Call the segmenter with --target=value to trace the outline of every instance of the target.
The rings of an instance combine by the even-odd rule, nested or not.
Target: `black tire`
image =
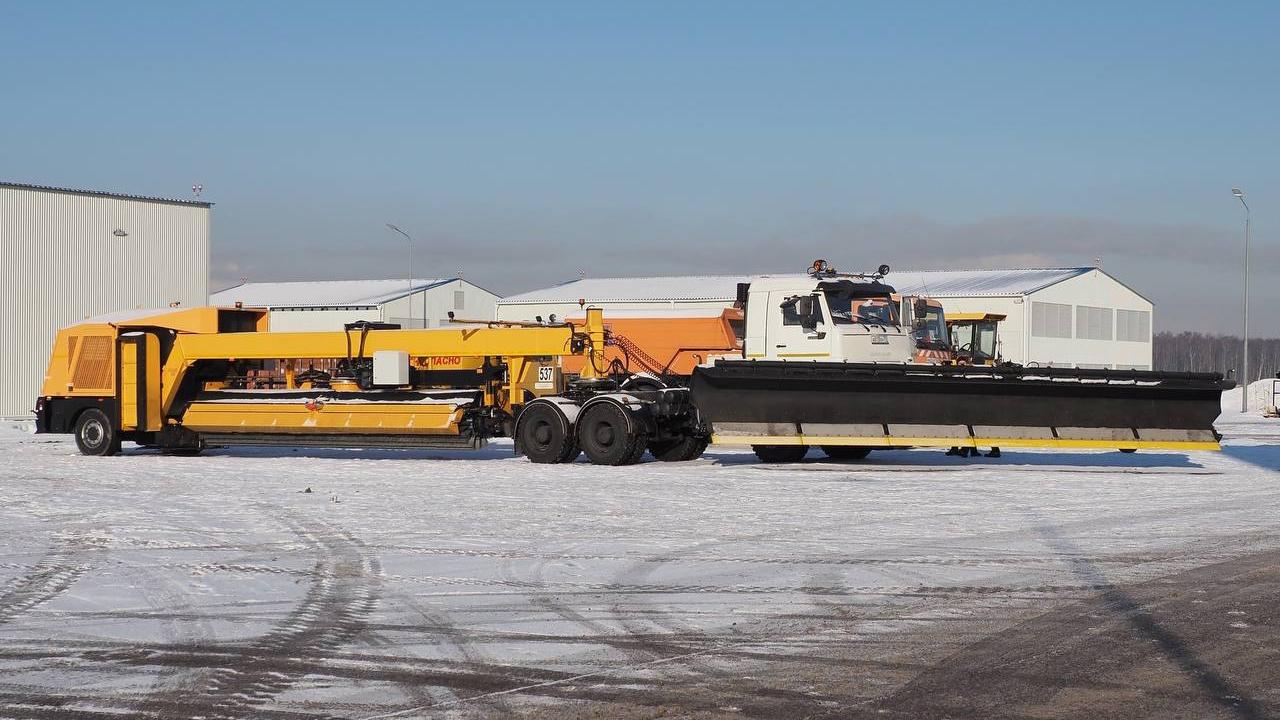
[[[634,420],[626,409],[611,401],[604,401],[591,404],[580,416],[577,424],[578,444],[593,464],[618,466],[634,464],[639,461],[645,451],[647,435],[642,425]]]
[[[1137,448],[1120,448],[1120,452],[1125,453],[1135,453],[1137,450]]]
[[[708,445],[709,437],[683,436],[677,439],[653,442],[649,444],[648,450],[655,459],[666,462],[680,462],[694,460],[702,455]]]
[[[827,457],[834,460],[858,460],[865,459],[873,448],[862,446],[845,446],[823,445],[821,448]]]
[[[118,431],[105,413],[97,408],[90,408],[82,413],[77,419],[74,429],[76,444],[82,454],[93,456],[110,456],[120,453],[121,442]]]
[[[801,461],[808,452],[808,446],[800,445],[752,445],[753,450],[759,460],[766,463],[788,463]]]
[[[515,429],[516,441],[520,450],[531,462],[543,464],[571,463],[580,453],[572,427],[562,412],[554,406],[544,402],[535,402],[526,407],[520,415]]]

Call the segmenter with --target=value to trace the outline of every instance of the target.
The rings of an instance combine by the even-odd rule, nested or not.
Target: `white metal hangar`
[[[1097,267],[891,272],[884,281],[905,295],[921,295],[938,299],[949,313],[989,312],[1007,316],[999,325],[1000,347],[1003,358],[1016,363],[1088,368],[1151,369],[1152,357],[1153,305],[1149,300]],[[580,303],[605,308],[606,317],[612,312],[677,315],[697,309],[730,307],[735,301],[737,284],[761,276],[686,276],[631,278],[587,278],[503,298],[497,305],[496,319],[531,320],[553,314],[564,318],[581,312]]]
[[[452,311],[459,318],[492,319],[497,295],[460,278],[453,278],[271,282],[250,282],[216,292],[210,297],[210,304],[228,307],[240,303],[245,307],[268,309],[270,329],[274,331],[305,331],[341,329],[345,323],[363,320],[397,323],[406,328],[438,327],[448,323],[448,313]]]
[[[0,419],[33,419],[32,410],[44,376],[56,330],[90,316],[128,309],[204,305],[208,297],[211,203],[14,183],[0,181],[0,340],[5,371],[0,377]]]

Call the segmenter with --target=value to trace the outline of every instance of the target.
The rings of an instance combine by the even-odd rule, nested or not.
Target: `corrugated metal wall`
[[[207,304],[211,223],[209,207],[0,186],[0,418],[29,418],[45,372],[50,347],[57,329],[91,316],[123,309],[165,307],[176,301],[187,307]],[[128,234],[120,238],[113,233],[118,229]]]

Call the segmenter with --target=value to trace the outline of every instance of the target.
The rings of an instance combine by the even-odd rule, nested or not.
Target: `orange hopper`
[[[605,354],[606,362],[630,373],[647,373],[683,376],[691,375],[695,366],[717,356],[741,356],[742,342],[734,327],[741,329],[744,315],[740,309],[727,308],[716,313],[690,311],[686,314],[632,313],[606,314],[605,324],[608,341]],[[582,356],[564,356],[563,369],[568,373],[580,373],[588,359]],[[574,325],[582,323],[582,318],[572,318]]]

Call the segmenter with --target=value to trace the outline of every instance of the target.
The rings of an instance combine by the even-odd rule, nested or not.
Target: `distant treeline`
[[[1161,332],[1154,335],[1153,357],[1154,369],[1172,371],[1218,372],[1236,379],[1240,371],[1242,343],[1238,336],[1212,335],[1196,332],[1183,332],[1179,333]],[[1280,370],[1280,339],[1274,338],[1260,339],[1251,337],[1249,345],[1249,373],[1251,381],[1266,377],[1275,377]]]

